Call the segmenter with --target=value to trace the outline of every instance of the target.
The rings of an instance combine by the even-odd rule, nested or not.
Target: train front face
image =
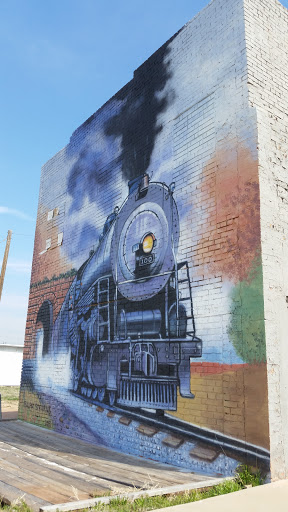
[[[139,178],[139,186],[134,188],[131,184],[129,194],[117,217],[112,241],[111,252],[112,271],[115,283],[120,294],[129,301],[136,302],[149,300],[163,289],[169,278],[169,272],[173,271],[175,260],[174,255],[177,250],[179,235],[179,219],[176,204],[169,188],[161,183],[149,183]]]
[[[112,240],[111,253],[112,271],[117,291],[115,316],[116,320],[116,340],[122,346],[119,364],[120,371],[118,377],[118,403],[132,407],[145,407],[157,409],[177,410],[177,386],[182,395],[188,397],[194,396],[190,391],[190,357],[200,357],[202,350],[201,340],[193,339],[195,333],[189,334],[187,330],[187,318],[191,317],[183,303],[179,303],[178,272],[179,264],[176,259],[179,236],[179,219],[172,186],[168,187],[161,183],[150,183],[143,177],[130,185],[130,193],[117,218]]]

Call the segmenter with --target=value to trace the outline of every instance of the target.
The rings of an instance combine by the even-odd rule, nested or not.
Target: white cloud
[[[16,310],[21,312],[26,315],[28,304],[28,295],[24,295],[8,294],[3,293],[0,304],[0,316],[7,312],[12,312]]]
[[[0,206],[0,214],[6,214],[13,215],[19,218],[21,218],[25,220],[29,220],[33,221],[34,219],[34,218],[19,210],[12,208],[11,208],[4,206]]]
[[[21,261],[18,261],[14,262],[8,262],[7,264],[7,268],[11,269],[11,271],[19,272],[24,273],[30,274],[31,270],[31,262]]]
[[[0,304],[0,324],[1,328],[0,333],[0,343],[23,344],[24,340],[25,328],[28,304],[28,295],[4,294],[2,296]]]

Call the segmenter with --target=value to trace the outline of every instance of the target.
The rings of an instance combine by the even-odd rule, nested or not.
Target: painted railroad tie
[[[167,437],[162,440],[162,443],[167,446],[173,448],[177,449],[178,448],[184,443],[184,439],[175,436],[169,435]]]
[[[213,462],[218,456],[220,452],[221,451],[216,448],[207,446],[201,443],[197,443],[194,448],[190,451],[190,457],[209,462]]]
[[[149,437],[153,437],[158,431],[159,430],[154,427],[153,427],[145,425],[142,424],[137,427],[137,431],[142,434]]]
[[[132,420],[132,419],[129,418],[124,416],[121,416],[119,419],[119,423],[125,425],[125,426],[129,426],[131,424]]]

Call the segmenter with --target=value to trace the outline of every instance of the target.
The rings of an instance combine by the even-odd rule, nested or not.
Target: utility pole
[[[3,260],[0,278],[0,299],[1,301],[2,292],[3,288],[4,280],[6,269],[8,257],[10,246],[12,234],[12,230],[8,230],[8,234],[7,237],[5,250]]]

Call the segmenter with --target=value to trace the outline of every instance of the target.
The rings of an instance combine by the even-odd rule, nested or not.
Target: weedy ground
[[[19,386],[0,386],[0,392],[2,399],[2,401],[17,401],[19,400],[19,396],[20,388]]]
[[[233,480],[223,482],[205,490],[200,490],[188,491],[180,493],[152,497],[144,496],[131,501],[128,497],[118,498],[112,498],[109,504],[99,504],[90,509],[86,509],[81,512],[88,512],[88,510],[99,512],[144,512],[161,508],[184,504],[238,491],[251,486],[253,487],[264,484],[265,477],[258,471],[254,472],[247,466],[240,466],[238,472]],[[8,512],[32,512],[24,502],[9,506],[2,505],[2,509]]]

